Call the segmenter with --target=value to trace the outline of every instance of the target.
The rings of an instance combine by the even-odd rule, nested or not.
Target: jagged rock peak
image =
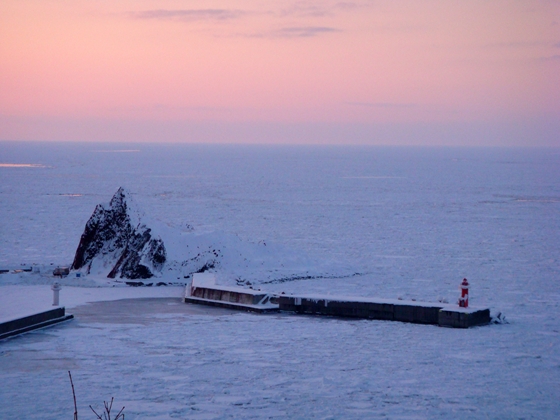
[[[86,270],[89,274],[92,270],[96,273],[106,275],[111,278],[117,277],[133,279],[142,278],[149,278],[161,271],[166,260],[166,249],[160,237],[153,237],[151,230],[142,221],[141,215],[126,189],[121,187],[116,192],[109,203],[97,205],[91,217],[87,222],[74,258],[72,269],[77,270]]]
[[[127,198],[131,195],[128,190],[123,187],[119,187],[119,188],[113,196],[111,200],[110,199],[109,207],[114,208],[119,208],[121,207],[126,208],[127,206]]]
[[[109,207],[113,212],[120,213],[124,215],[128,216],[129,222],[131,226],[136,227],[140,224],[142,217],[141,213],[138,208],[131,194],[128,190],[123,187],[119,187],[119,188],[113,196],[109,203]]]

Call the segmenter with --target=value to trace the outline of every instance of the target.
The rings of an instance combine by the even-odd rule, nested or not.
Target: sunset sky
[[[1,0],[0,5],[0,140],[128,141],[420,145],[513,145],[560,146],[560,0],[399,0],[343,1],[51,0]]]

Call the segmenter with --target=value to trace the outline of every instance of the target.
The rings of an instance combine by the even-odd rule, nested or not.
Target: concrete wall
[[[489,309],[484,309],[479,311],[465,312],[457,308],[457,312],[452,309],[442,309],[442,306],[426,304],[411,305],[404,302],[400,304],[395,303],[347,301],[339,300],[314,299],[290,296],[279,296],[280,310],[294,312],[301,314],[327,315],[334,316],[378,320],[387,320],[414,323],[436,325],[458,328],[465,328],[490,323]]]
[[[265,293],[259,294],[254,294],[216,289],[197,287],[193,290],[192,296],[204,299],[229,302],[250,305],[258,304],[266,295]]]
[[[443,327],[464,328],[468,328],[474,326],[488,324],[490,321],[490,313],[489,309],[485,309],[474,312],[460,312],[443,309],[440,311],[438,325]]]
[[[0,339],[5,338],[35,329],[43,327],[72,318],[72,315],[65,316],[65,307],[60,307],[51,310],[10,321],[5,322],[0,324]]]

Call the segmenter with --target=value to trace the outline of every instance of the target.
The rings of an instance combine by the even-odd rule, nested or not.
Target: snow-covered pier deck
[[[21,334],[26,332],[56,324],[73,318],[73,315],[66,315],[64,307],[59,307],[57,308],[12,319],[0,322],[0,340],[6,338]]]
[[[302,314],[325,315],[376,320],[385,320],[434,325],[456,328],[467,328],[490,323],[490,310],[486,308],[462,308],[457,305],[438,303],[432,303],[402,300],[364,298],[356,297],[316,296],[302,296],[280,295],[279,300],[279,307],[281,311],[287,311]]]
[[[186,286],[185,291],[184,302],[214,306],[253,312],[265,312],[278,311],[279,307],[276,295],[263,292],[259,290],[247,289],[236,287],[229,287],[215,284],[215,277],[211,274],[202,273],[198,274],[194,274],[191,284]]]

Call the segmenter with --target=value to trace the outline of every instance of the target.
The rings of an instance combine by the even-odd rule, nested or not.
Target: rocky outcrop
[[[102,204],[97,206],[86,225],[78,246],[72,266],[72,270],[85,270],[88,274],[95,265],[98,271],[106,271],[109,278],[146,279],[160,273],[166,261],[166,250],[162,239],[153,235],[152,230],[143,223],[139,213],[133,204],[127,191],[120,187],[108,205]]]
[[[248,285],[269,282],[278,282],[300,279],[323,277],[327,278],[340,277],[340,273],[349,271],[337,263],[320,263],[311,259],[304,253],[276,244],[247,242],[232,234],[221,232],[195,233],[192,227],[183,223],[179,226],[148,217],[139,211],[129,193],[120,187],[109,203],[97,205],[91,217],[87,222],[74,258],[72,269],[91,276],[125,279],[125,283],[131,285],[154,285],[154,281],[147,282],[138,280],[158,278],[157,284],[190,278],[192,274],[208,271],[215,273],[222,284],[243,284]]]

